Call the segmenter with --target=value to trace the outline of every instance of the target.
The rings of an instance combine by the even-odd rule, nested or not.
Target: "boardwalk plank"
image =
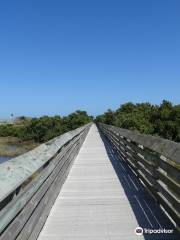
[[[138,226],[155,229],[161,228],[166,228],[170,229],[174,227],[163,212],[138,179],[134,175],[125,164],[116,158],[107,142],[101,138],[99,133],[95,125],[93,124],[82,147],[59,194],[47,220],[39,236],[38,240],[101,240],[152,239],[164,239],[173,240],[178,239],[177,235],[173,235],[169,236],[160,234],[152,236],[147,234],[140,236],[135,235],[134,229]]]

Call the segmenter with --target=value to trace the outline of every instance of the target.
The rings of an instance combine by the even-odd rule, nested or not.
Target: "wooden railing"
[[[0,240],[11,240],[15,239],[22,240],[30,239],[33,240],[37,238],[44,224],[52,206],[56,198],[60,191],[62,185],[65,180],[74,159],[78,153],[81,146],[90,128],[91,124],[89,124],[77,129],[62,135],[48,142],[25,154],[4,163],[0,165]]]
[[[151,194],[159,204],[160,204],[177,227],[179,230],[180,224],[180,157],[180,144],[164,139],[147,135],[141,134],[137,132],[132,131],[115,127],[110,125],[99,123],[98,126],[100,130],[108,139],[112,144],[117,153],[118,156],[121,160],[126,162],[137,177],[140,178]]]

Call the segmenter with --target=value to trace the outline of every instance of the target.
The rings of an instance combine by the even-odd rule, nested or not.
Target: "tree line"
[[[16,137],[21,141],[26,141],[33,140],[34,142],[41,143],[45,142],[66,132],[75,129],[88,123],[92,121],[93,117],[88,115],[86,111],[81,111],[79,110],[73,113],[72,113],[65,117],[55,116],[53,117],[45,116],[38,118],[34,118],[30,119],[23,117],[23,116],[19,118],[17,123],[16,124],[12,124],[0,125],[0,136],[3,137],[10,137],[8,136]]]
[[[160,105],[155,105],[148,103],[139,103],[135,104],[131,102],[126,103],[120,106],[117,110],[113,111],[109,109],[103,114],[96,117],[95,121],[116,126],[122,128],[133,130],[136,130],[142,133],[149,134],[172,140],[180,143],[180,104],[174,105],[170,102],[164,99]]]
[[[180,104],[174,106],[170,101],[163,100],[161,104],[155,105],[148,103],[139,103],[135,104],[131,102],[123,104],[117,109],[113,112],[110,108],[103,114],[96,117],[94,121],[112,125],[122,128],[139,131],[141,133],[149,134],[162,137],[168,139],[178,142],[180,142]],[[44,116],[39,118],[34,118],[30,119],[25,117],[20,117],[18,122],[16,124],[12,124],[0,125],[0,137],[17,137],[21,141],[27,141],[31,140],[38,143],[42,143],[47,141],[68,131],[75,129],[88,123],[93,121],[93,117],[88,115],[86,111],[81,111],[79,110],[73,113],[72,113],[67,116],[63,117],[57,116],[52,117],[48,116]]]

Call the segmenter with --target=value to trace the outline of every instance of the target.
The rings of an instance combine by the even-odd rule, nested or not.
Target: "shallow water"
[[[12,158],[10,157],[8,157],[0,156],[0,164],[10,159]]]

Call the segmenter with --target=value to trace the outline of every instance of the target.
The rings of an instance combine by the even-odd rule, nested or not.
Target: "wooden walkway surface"
[[[116,158],[113,150],[106,141],[102,139],[96,126],[93,124],[75,161],[56,201],[39,236],[38,240],[111,240],[156,239],[166,239],[170,240],[178,239],[176,234],[145,234],[139,237],[134,233],[134,229],[138,226],[151,229],[157,229],[161,228],[172,229],[173,226],[160,208],[148,193],[140,182],[125,164]]]

